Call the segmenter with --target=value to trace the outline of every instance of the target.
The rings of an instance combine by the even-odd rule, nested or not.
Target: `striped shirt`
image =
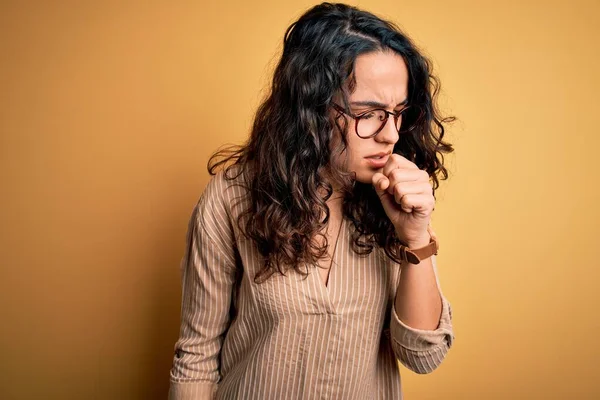
[[[399,319],[393,306],[399,281],[400,265],[387,257],[382,249],[377,247],[368,256],[358,256],[351,248],[352,221],[343,216],[340,234],[335,246],[327,286],[314,266],[306,278],[291,268],[283,275],[276,273],[263,283],[255,283],[252,278],[262,267],[263,258],[254,244],[240,233],[237,224],[237,216],[249,204],[245,201],[235,204],[244,190],[226,179],[222,170],[211,178],[193,210],[188,226],[186,248],[181,264],[182,288],[181,324],[171,371],[169,398],[174,400],[187,399],[403,399],[398,361],[417,373],[429,373],[442,362],[454,340],[451,306],[441,291],[434,254],[432,261],[442,301],[442,311],[438,327],[434,331],[411,328]]]

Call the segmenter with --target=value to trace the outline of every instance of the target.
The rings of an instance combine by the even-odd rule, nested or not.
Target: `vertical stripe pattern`
[[[454,339],[451,306],[441,291],[442,311],[439,326],[434,330],[422,330],[409,327],[398,318],[393,305],[400,274],[399,264],[392,262],[380,248],[365,256],[358,256],[351,248],[352,223],[344,217],[333,257],[328,284],[323,283],[317,270],[312,268],[307,278],[291,269],[285,275],[275,274],[262,284],[255,284],[253,278],[262,267],[263,260],[256,247],[238,231],[237,217],[247,204],[244,200],[233,206],[243,195],[243,189],[224,179],[224,171],[212,177],[192,212],[188,227],[185,253],[181,261],[182,293],[180,336],[176,343],[170,378],[169,399],[287,399],[403,399],[398,361],[416,373],[429,373],[442,362]],[[440,289],[435,256],[431,256],[437,282]]]

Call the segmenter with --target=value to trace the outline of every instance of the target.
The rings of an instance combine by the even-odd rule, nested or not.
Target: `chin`
[[[373,175],[378,171],[374,169],[368,168],[363,168],[357,171],[356,172],[356,181],[363,183],[370,184],[372,183],[372,179]]]

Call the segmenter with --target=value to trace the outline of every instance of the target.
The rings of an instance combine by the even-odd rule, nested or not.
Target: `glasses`
[[[374,137],[383,129],[390,115],[394,115],[394,122],[398,133],[407,133],[413,130],[416,125],[414,122],[408,128],[402,129],[407,124],[403,124],[403,120],[406,121],[406,115],[413,114],[412,111],[418,112],[417,121],[423,116],[423,113],[415,107],[407,106],[401,110],[396,112],[391,112],[384,109],[373,109],[357,115],[351,114],[335,103],[333,103],[333,108],[342,113],[349,116],[355,120],[355,130],[358,136],[365,139]]]

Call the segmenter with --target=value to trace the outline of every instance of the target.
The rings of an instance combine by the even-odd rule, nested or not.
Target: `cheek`
[[[347,171],[351,171],[355,172],[357,181],[365,183],[370,183],[372,177],[376,171],[372,170],[365,162],[361,146],[365,144],[359,137],[349,137],[348,140],[347,146],[344,151],[340,154],[336,146],[341,143],[341,138],[339,136],[334,137],[330,145],[331,155],[331,163],[337,167]]]
[[[361,162],[363,158],[361,151],[364,151],[362,147],[363,143],[355,139],[360,139],[356,137],[352,137],[348,139],[347,155],[348,153],[349,166],[352,170],[358,173],[360,170],[364,169],[364,165]]]
[[[356,173],[356,180],[363,183],[370,183],[373,176],[377,171],[374,169],[365,161],[362,149],[361,150],[360,145],[364,143],[354,141],[350,141],[348,145],[347,153],[348,161],[348,169]]]

